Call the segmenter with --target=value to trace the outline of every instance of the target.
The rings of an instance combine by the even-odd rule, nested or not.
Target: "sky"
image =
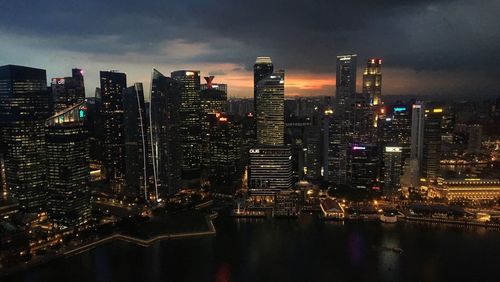
[[[95,1],[89,0],[67,1],[0,0],[0,65],[15,64],[47,69],[48,78],[70,76],[72,67],[84,68],[87,95],[92,95],[99,82],[99,70],[119,70],[127,73],[128,84],[142,81],[149,90],[151,68],[156,68],[166,75],[175,70],[189,69],[200,70],[203,75],[216,75],[214,82],[227,83],[230,97],[251,97],[253,92],[253,65],[257,56],[271,56],[276,69],[286,69],[285,96],[334,95],[336,55],[348,53],[358,53],[358,91],[360,91],[362,70],[367,59],[374,57],[383,59],[383,95],[483,95],[500,94],[500,1],[496,0],[424,0],[420,1],[392,0],[261,0],[243,1],[227,0],[213,1],[107,0]]]

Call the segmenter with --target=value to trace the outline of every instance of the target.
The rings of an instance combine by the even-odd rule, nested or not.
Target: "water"
[[[500,231],[446,227],[401,223],[390,225],[375,222],[323,223],[312,216],[297,220],[253,220],[222,218],[216,219],[217,236],[211,238],[165,241],[146,248],[122,242],[114,242],[76,256],[51,262],[4,279],[2,281],[197,281],[417,281],[500,281]],[[382,247],[399,247],[405,251],[401,254]]]

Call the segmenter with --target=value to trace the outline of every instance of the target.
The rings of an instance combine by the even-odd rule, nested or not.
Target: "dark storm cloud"
[[[257,55],[271,55],[278,66],[306,71],[331,72],[334,68],[335,55],[342,53],[359,53],[361,61],[367,57],[378,56],[384,58],[388,66],[396,68],[408,68],[420,71],[441,71],[474,70],[484,77],[489,73],[500,73],[500,29],[497,24],[500,13],[500,0],[480,1],[481,5],[466,0],[416,1],[392,1],[388,0],[340,1],[325,0],[303,1],[296,0],[212,1],[136,1],[130,0],[98,1],[4,1],[0,2],[0,32],[30,37],[41,47],[104,55],[135,53],[156,55],[155,59],[162,63],[176,59],[162,55],[172,47],[171,42],[203,46],[203,51],[182,57],[183,62],[228,63],[245,63],[248,69]]]

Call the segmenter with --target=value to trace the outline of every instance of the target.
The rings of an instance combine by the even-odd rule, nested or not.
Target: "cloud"
[[[195,68],[209,74],[216,74],[219,82],[235,83],[234,87],[229,86],[238,96],[251,93],[251,70],[256,56],[271,56],[276,67],[287,69],[287,81],[291,94],[308,94],[318,91],[327,94],[333,94],[332,85],[323,81],[333,81],[336,54],[359,53],[359,74],[365,60],[373,56],[384,58],[384,89],[387,94],[407,94],[439,91],[450,94],[468,91],[491,93],[500,93],[500,86],[494,74],[500,74],[500,30],[497,26],[500,9],[500,1],[492,0],[481,1],[481,5],[465,0],[428,0],[414,1],[378,0],[346,1],[316,0],[234,1],[230,0],[208,1],[195,0],[177,1],[130,0],[86,1],[39,1],[19,0],[0,2],[0,63],[11,63],[33,65],[47,69],[58,76],[68,73],[70,66],[84,65],[89,69],[87,83],[89,90],[99,82],[96,76],[99,69],[120,69],[127,72],[130,81],[147,80],[151,67],[155,66],[168,72],[177,69]],[[439,83],[434,78],[438,75],[449,78]]]

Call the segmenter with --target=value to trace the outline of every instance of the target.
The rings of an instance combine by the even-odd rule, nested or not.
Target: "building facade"
[[[47,159],[47,189],[48,193],[47,204],[47,209],[48,215],[51,221],[60,228],[76,227],[89,221],[91,212],[89,183],[90,175],[90,167],[89,142],[88,133],[84,125],[87,108],[84,101],[57,113],[48,119],[45,124],[47,131],[46,137]]]
[[[172,78],[164,76],[158,71],[153,68],[151,83],[151,98],[149,111],[150,127],[150,144],[151,149],[153,177],[154,197],[157,200],[167,197],[176,193],[181,188],[182,152],[180,131],[181,125],[181,118],[179,110],[181,106],[182,84],[178,81]]]
[[[100,85],[102,105],[101,111],[101,115],[103,123],[103,164],[107,179],[112,183],[114,191],[118,193],[122,193],[125,173],[125,143],[124,120],[123,98],[126,85],[126,74],[115,71],[100,71]]]
[[[41,69],[12,65],[0,66],[0,115],[1,141],[4,152],[5,183],[12,196],[19,201],[21,209],[30,212],[37,212],[42,210],[46,201],[46,162],[45,139],[45,121],[49,116],[49,94],[47,90],[46,71]]]

